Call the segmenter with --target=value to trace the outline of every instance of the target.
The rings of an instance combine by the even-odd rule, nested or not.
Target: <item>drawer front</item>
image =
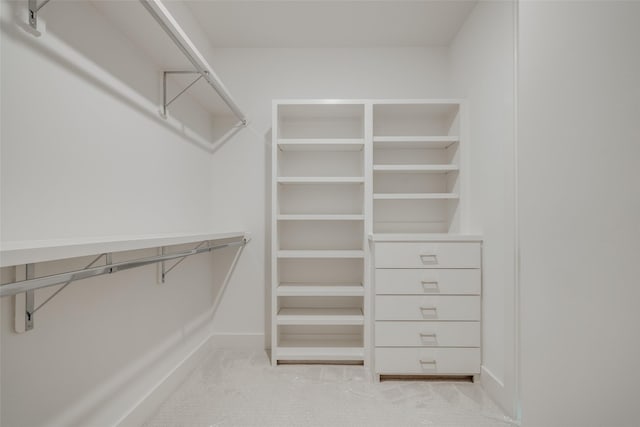
[[[480,322],[439,322],[435,321],[423,322],[383,321],[375,321],[375,345],[381,347],[480,347]]]
[[[480,295],[481,289],[481,274],[479,269],[375,269],[375,282],[376,294],[411,294],[415,295],[426,294],[465,295]]]
[[[480,321],[480,296],[431,296],[377,295],[375,298],[375,320],[455,320]]]
[[[399,242],[384,242],[375,244],[375,268],[481,268],[480,243],[438,242],[413,242],[409,243]]]
[[[474,375],[480,373],[480,348],[375,348],[375,369],[378,374],[415,374],[462,375]]]

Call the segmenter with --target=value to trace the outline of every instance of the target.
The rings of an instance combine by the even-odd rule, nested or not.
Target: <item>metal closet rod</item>
[[[233,99],[224,85],[220,80],[211,67],[173,17],[160,0],[139,0],[142,4],[149,12],[187,58],[193,65],[195,69],[210,86],[219,94],[222,99],[240,121],[243,126],[247,126],[247,119],[245,115]]]
[[[196,71],[219,95],[225,103],[239,120],[242,126],[246,126],[248,122],[246,116],[231,96],[226,88],[208,63],[160,0],[139,0],[143,5],[193,65]],[[29,18],[29,23],[33,29],[37,29],[38,13],[41,8],[47,4],[51,0],[44,0],[39,6],[36,0],[28,0]]]
[[[162,255],[110,264],[102,266],[89,268],[38,278],[15,282],[0,286],[0,297],[15,295],[21,293],[38,289],[57,285],[88,278],[103,275],[156,263],[185,257],[218,249],[237,246],[244,246],[248,240],[244,238],[238,241],[216,245],[210,245],[203,247],[177,253]]]

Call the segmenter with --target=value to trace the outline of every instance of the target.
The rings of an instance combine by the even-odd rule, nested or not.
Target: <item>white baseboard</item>
[[[210,340],[212,348],[219,349],[244,349],[261,350],[265,349],[265,337],[263,333],[217,333],[213,332]]]
[[[212,349],[251,349],[260,350],[264,349],[264,334],[252,333],[237,334],[227,333],[213,333],[198,345],[183,359],[168,372],[163,377],[139,402],[127,415],[123,417],[117,425],[121,427],[138,427],[151,417],[160,406],[171,394],[206,357]]]
[[[486,392],[508,415],[512,415],[512,404],[504,384],[500,379],[484,366],[482,366],[481,369],[480,383]]]
[[[158,409],[161,405],[178,387],[187,378],[191,372],[203,362],[211,350],[211,340],[209,339],[202,343],[189,354],[176,366],[168,373],[164,377],[149,393],[142,397],[138,404],[117,423],[118,427],[139,427],[151,417]]]

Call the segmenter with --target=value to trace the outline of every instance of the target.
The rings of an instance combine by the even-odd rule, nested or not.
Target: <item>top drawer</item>
[[[481,268],[480,243],[458,242],[383,242],[375,244],[375,268]]]

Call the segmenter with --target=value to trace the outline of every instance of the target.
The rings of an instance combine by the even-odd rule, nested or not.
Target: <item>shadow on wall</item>
[[[1,394],[2,416],[0,425],[101,425],[118,407],[123,412],[171,369],[175,368],[192,352],[209,339],[212,321],[244,247],[230,247],[185,258],[167,277],[165,283],[158,283],[158,264],[133,269],[73,282],[34,315],[35,325],[34,330],[21,334],[14,333],[14,296],[1,299],[0,345],[2,349],[1,368],[1,388],[12,392]],[[36,277],[81,269],[95,257],[83,257],[36,264]],[[155,249],[113,253],[113,263],[155,256]],[[36,290],[36,307],[59,289],[62,285]],[[24,266],[2,268],[2,283],[12,282]],[[194,244],[169,247],[168,253],[192,249]],[[167,269],[174,262],[168,260]],[[110,408],[112,413],[104,414]]]
[[[214,115],[192,98],[189,93],[205,92],[212,97],[219,97],[205,81],[200,81],[185,94],[175,100],[170,107],[169,120],[162,117],[162,72],[166,70],[193,70],[186,58],[178,62],[174,59],[168,59],[166,64],[159,65],[141,48],[130,41],[120,29],[110,23],[91,2],[50,2],[40,12],[40,25],[46,31],[38,36],[22,19],[26,14],[26,1],[7,3],[12,13],[2,19],[1,28],[2,34],[38,53],[52,62],[70,71],[83,80],[136,111],[160,124],[199,147],[211,151],[215,149],[205,140],[216,140],[225,134],[236,120],[226,112]],[[136,12],[135,16],[145,20],[154,20],[138,2],[105,2],[109,8],[125,8]],[[168,100],[185,88],[194,77],[189,74],[168,80]],[[144,40],[157,38],[157,44],[165,46],[167,50],[178,49],[153,21],[148,27],[155,31]],[[89,105],[85,107],[96,109],[96,114],[101,115],[100,105]],[[68,101],[75,102],[71,92]],[[13,83],[29,85],[27,81]]]

